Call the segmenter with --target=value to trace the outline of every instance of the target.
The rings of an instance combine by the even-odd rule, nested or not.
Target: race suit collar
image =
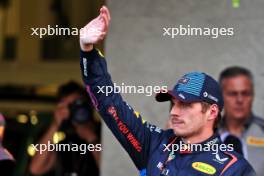
[[[188,144],[184,143],[182,139],[180,138],[175,142],[181,147],[179,151],[180,154],[200,153],[201,152],[210,151],[214,146],[215,145],[221,144],[221,140],[219,135],[218,133],[214,133],[213,135],[206,140],[200,143],[192,144]]]

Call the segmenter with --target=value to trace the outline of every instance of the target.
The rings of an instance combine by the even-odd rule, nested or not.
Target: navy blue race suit
[[[207,175],[238,176],[248,176],[255,175],[253,169],[243,157],[234,152],[224,152],[220,151],[216,153],[211,151],[189,151],[188,149],[184,151],[174,151],[175,144],[180,144],[181,139],[174,134],[173,130],[163,130],[144,121],[139,113],[133,110],[122,98],[120,94],[113,92],[107,95],[99,89],[106,86],[114,86],[110,76],[107,70],[106,62],[104,57],[98,50],[94,49],[92,51],[88,52],[81,51],[81,71],[86,88],[95,108],[100,114],[107,125],[118,140],[127,152],[140,172],[141,175],[154,176],[159,176],[163,175],[168,176],[203,176]],[[210,144],[211,147],[214,144],[222,144],[217,134],[200,144]]]

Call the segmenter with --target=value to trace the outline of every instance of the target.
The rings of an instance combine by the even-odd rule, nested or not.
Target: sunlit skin
[[[172,108],[170,114],[170,127],[174,132],[177,136],[181,136],[184,140],[185,142],[192,143],[199,143],[206,140],[207,139],[213,135],[213,129],[214,119],[216,118],[219,111],[218,106],[214,104],[210,106],[210,107],[206,112],[202,112],[202,106],[200,102],[186,103],[185,103],[174,98],[172,100]]]
[[[242,75],[234,77],[228,78],[227,78],[222,81],[222,87],[225,105],[224,109],[225,113],[225,117],[229,120],[235,120],[243,122],[247,120],[250,117],[253,99],[254,96],[253,85],[251,81],[248,77]]]

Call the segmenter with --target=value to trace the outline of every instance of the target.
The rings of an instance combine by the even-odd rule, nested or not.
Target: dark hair
[[[214,123],[213,127],[215,132],[216,129],[219,125],[222,118],[220,110],[219,110],[218,114],[214,122]],[[205,113],[210,107],[212,105],[206,102],[201,102],[202,108],[202,113]]]
[[[220,73],[219,82],[222,87],[222,81],[227,78],[230,78],[242,75],[247,77],[251,80],[252,84],[253,87],[253,76],[250,70],[247,69],[243,67],[235,66],[231,66],[233,67],[229,67],[224,70]]]
[[[85,92],[85,90],[83,86],[82,86],[78,83],[74,81],[70,81],[62,85],[58,88],[58,91],[57,96],[59,100],[62,99],[62,98],[74,93],[79,93],[81,95],[86,95]]]

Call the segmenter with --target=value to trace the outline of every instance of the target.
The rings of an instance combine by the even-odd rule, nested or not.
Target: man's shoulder
[[[239,153],[238,156],[239,154],[237,162],[234,164],[234,168],[237,168],[238,171],[246,175],[251,176],[256,176],[256,174],[253,168],[249,162],[242,156]]]
[[[258,116],[254,116],[253,120],[253,124],[254,123],[258,125],[264,130],[264,118],[262,118]]]
[[[250,176],[255,176],[255,173],[253,168],[247,160],[240,154],[234,151],[230,151],[226,152],[221,152],[223,156],[221,157],[226,157],[230,159],[226,162],[225,170],[227,175],[231,175],[235,173],[238,175],[242,175],[247,174]]]
[[[162,137],[161,137],[163,144],[165,142],[166,143],[170,143],[176,139],[178,138],[175,134],[173,130],[171,129],[166,129],[161,131],[163,131]]]
[[[234,164],[237,163],[245,163],[245,160],[247,164],[247,162],[242,155],[233,150],[223,151],[220,150],[218,153],[219,156],[223,158],[224,157],[228,158],[227,162],[230,163],[230,162]]]

